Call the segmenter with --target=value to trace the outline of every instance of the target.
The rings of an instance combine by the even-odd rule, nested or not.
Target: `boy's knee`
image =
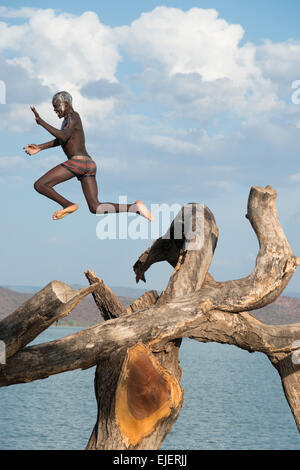
[[[52,184],[47,183],[43,182],[39,179],[34,184],[34,189],[38,192],[44,194],[46,189],[48,188],[52,188]]]
[[[41,191],[42,193],[42,185],[38,179],[34,184],[34,188],[36,191],[40,193]]]

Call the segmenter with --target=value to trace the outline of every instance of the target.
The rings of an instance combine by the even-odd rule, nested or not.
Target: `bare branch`
[[[183,296],[194,293],[200,289],[203,283],[212,260],[218,237],[218,229],[213,215],[209,209],[200,204],[193,204],[185,205],[176,217],[173,223],[172,236],[176,235],[176,232],[183,236],[184,243],[179,253],[177,263],[169,281],[167,288],[161,295],[157,303],[160,305],[174,298]],[[168,233],[172,232],[170,227]]]
[[[142,310],[155,304],[156,303],[159,296],[157,292],[158,291],[153,290],[144,293],[129,306],[124,310],[124,314],[129,314]]]
[[[249,195],[247,216],[258,238],[259,250],[254,271],[247,277],[240,279],[223,282],[216,282],[210,275],[206,275],[206,268],[210,265],[209,257],[203,262],[201,249],[196,256],[191,252],[192,263],[199,267],[196,261],[197,257],[204,265],[196,273],[189,269],[185,270],[182,279],[185,291],[189,288],[189,281],[194,288],[193,274],[198,290],[201,286],[201,295],[211,300],[213,308],[235,313],[257,309],[273,302],[283,291],[299,265],[298,258],[295,257],[283,231],[277,216],[276,203],[277,192],[268,185],[266,188],[252,187]],[[134,268],[140,278],[153,263],[164,258],[170,262],[167,254],[163,250],[169,246],[157,241],[139,259]],[[181,245],[171,238],[176,227],[175,220],[180,223],[180,212],[170,227],[171,239],[169,241],[173,243],[172,259],[174,265],[175,255],[175,246],[177,250],[177,258],[176,267],[172,276],[182,277],[180,273],[185,255],[183,251],[185,240],[184,235]],[[217,236],[217,228],[212,220],[211,222],[206,214],[204,230],[211,232],[213,239],[209,242],[209,235],[205,232],[205,238],[207,249],[206,257],[211,256],[211,250],[215,247]],[[168,292],[172,293],[173,281],[171,276]],[[206,279],[202,285],[204,274]],[[185,266],[190,265],[186,261]]]
[[[201,290],[201,293],[209,298],[216,309],[232,312],[238,312],[258,309],[273,302],[282,293],[298,266],[295,256],[286,238],[277,216],[276,205],[276,191],[268,185],[266,188],[252,187],[249,195],[247,216],[258,238],[260,249],[257,257],[255,270],[247,277],[233,281],[219,282],[208,280]]]
[[[85,369],[93,366],[114,352],[125,350],[139,342],[150,345],[152,350],[157,351],[163,349],[165,344],[172,340],[184,337],[192,337],[202,341],[212,341],[233,344],[250,351],[259,351],[269,354],[274,350],[290,347],[293,341],[299,338],[300,332],[300,325],[275,326],[262,324],[257,321],[249,321],[249,316],[237,315],[215,310],[211,311],[211,303],[206,300],[199,303],[200,294],[196,293],[192,296],[188,296],[158,307],[154,307],[99,324],[58,340],[25,348],[9,359],[6,365],[0,368],[0,386],[4,386],[44,378],[50,375],[79,368]]]
[[[97,282],[98,284],[97,288],[93,292],[93,297],[98,308],[104,320],[108,320],[110,319],[119,317],[123,312],[123,308],[117,298],[109,287],[104,284],[103,280],[97,277],[93,271],[88,270],[85,274],[90,284]]]
[[[5,342],[6,348],[6,357],[7,359],[29,343],[43,331],[56,321],[68,315],[84,297],[91,293],[97,287],[97,283],[84,289],[81,289],[76,292],[73,288],[60,281],[52,281],[22,305],[14,312],[4,318],[0,323],[0,339]]]

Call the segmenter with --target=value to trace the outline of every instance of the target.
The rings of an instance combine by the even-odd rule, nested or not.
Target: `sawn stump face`
[[[176,408],[181,404],[183,393],[177,380],[164,368],[160,364],[156,359],[149,348],[142,344],[139,344],[128,350],[121,372],[117,389],[115,413],[117,422],[123,439],[128,448],[130,445],[135,446],[145,437],[152,433],[160,420],[169,416],[172,408]]]
[[[130,412],[135,419],[142,420],[152,415],[158,410],[169,400],[170,394],[170,388],[168,382],[162,378],[147,355],[140,352],[136,354],[135,360],[131,362],[127,382],[127,405]]]

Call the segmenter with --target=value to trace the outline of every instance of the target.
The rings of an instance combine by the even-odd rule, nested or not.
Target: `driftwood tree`
[[[218,229],[213,215],[207,207],[194,203],[185,205],[172,223],[166,235],[155,241],[149,249],[140,256],[134,267],[137,282],[145,279],[145,273],[154,262],[167,261],[174,269],[167,286],[160,296],[154,291],[147,292],[125,310],[112,292],[91,270],[86,273],[90,286],[77,292],[61,282],[53,281],[13,313],[0,322],[0,339],[6,343],[7,362],[0,367],[0,387],[45,378],[51,375],[78,368],[85,369],[96,365],[95,390],[98,407],[97,420],[86,449],[158,449],[179,415],[184,399],[180,384],[181,374],[178,355],[182,338],[188,337],[201,342],[215,342],[231,344],[252,352],[257,351],[265,353],[280,375],[285,395],[300,431],[300,365],[293,358],[297,357],[293,345],[300,337],[300,324],[274,326],[262,323],[247,312],[271,303],[282,293],[300,263],[300,259],[295,257],[278,220],[276,209],[276,191],[268,185],[266,188],[252,187],[249,195],[247,215],[260,243],[254,271],[245,278],[223,282],[216,282],[208,272],[218,238]],[[91,292],[105,321],[64,338],[47,343],[26,347],[29,342],[56,320],[68,314],[83,297]]]

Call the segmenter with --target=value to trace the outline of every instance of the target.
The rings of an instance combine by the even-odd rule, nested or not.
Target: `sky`
[[[46,150],[29,158],[22,148],[31,143],[40,144],[53,138],[35,122],[29,105],[34,105],[43,119],[59,129],[61,123],[53,111],[50,99],[57,91],[68,90],[73,97],[73,108],[80,113],[85,131],[87,151],[98,164],[97,178],[100,201],[118,202],[120,197],[130,203],[140,199],[151,209],[165,205],[174,209],[174,217],[182,205],[191,201],[205,204],[214,213],[219,230],[219,239],[210,271],[219,282],[246,276],[253,270],[258,249],[257,239],[245,215],[250,187],[271,185],[277,192],[277,206],[279,219],[295,255],[299,257],[300,199],[300,175],[299,154],[300,132],[300,39],[299,23],[300,5],[292,0],[241,1],[236,0],[202,1],[89,1],[12,1],[0,5],[0,196],[2,201],[1,262],[0,285],[26,285],[43,286],[55,279],[71,284],[86,284],[84,272],[90,268],[109,286],[136,287],[133,265],[139,257],[167,227],[165,218],[152,229],[147,221],[131,214],[96,216],[89,211],[76,177],[56,187],[61,194],[80,205],[77,212],[59,221],[52,221],[52,213],[60,207],[34,190],[33,183],[47,171],[67,159],[60,148]],[[146,274],[146,284],[140,282],[137,287],[162,290],[167,284],[172,268],[165,263],[157,263]],[[285,292],[299,293],[300,274],[296,272]]]

